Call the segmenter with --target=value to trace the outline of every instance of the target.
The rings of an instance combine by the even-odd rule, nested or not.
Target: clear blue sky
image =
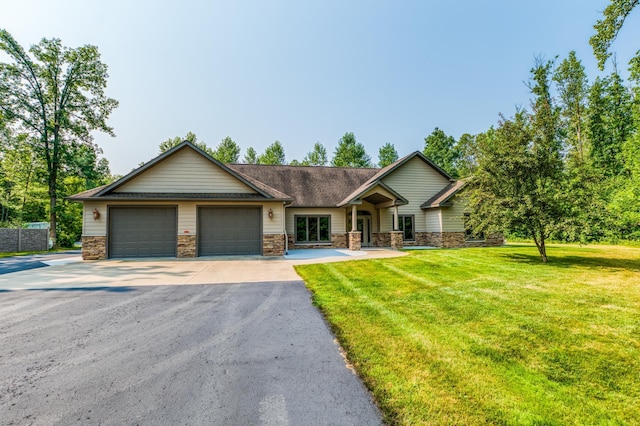
[[[564,58],[573,49],[584,63],[592,81],[598,74],[588,40],[608,0],[465,1],[280,1],[216,1],[194,0],[170,1],[130,0],[1,0],[0,26],[8,30],[24,47],[36,43],[43,37],[58,37],[66,46],[97,45],[110,72],[107,94],[121,102],[109,121],[118,137],[95,134],[114,173],[123,174],[157,154],[160,141],[192,131],[212,148],[228,135],[245,150],[251,145],[259,152],[276,140],[282,141],[288,161],[302,158],[318,140],[332,153],[341,135],[352,130],[375,162],[380,146],[391,141],[401,156],[423,148],[425,138],[436,126],[457,138],[463,133],[481,133],[497,122],[500,112],[510,117],[517,106],[528,106],[529,94],[525,84],[536,56]],[[620,68],[626,76],[627,61],[640,46],[640,12],[634,11],[614,45]]]

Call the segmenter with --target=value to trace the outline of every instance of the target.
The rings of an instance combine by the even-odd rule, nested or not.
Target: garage
[[[198,255],[202,256],[262,254],[261,207],[198,207]]]
[[[177,248],[177,208],[173,206],[164,206],[128,207],[109,207],[109,244],[108,253],[110,258],[162,257],[175,257]]]

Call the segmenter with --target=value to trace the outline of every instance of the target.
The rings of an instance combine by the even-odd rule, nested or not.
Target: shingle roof
[[[468,179],[462,179],[451,183],[428,200],[421,205],[421,209],[425,209],[439,207],[450,205],[448,202],[453,196],[461,190],[466,183]]]
[[[380,169],[368,168],[352,168],[313,166],[287,166],[240,164],[230,164],[226,166],[236,171],[250,177],[292,197],[294,202],[290,205],[300,207],[335,207],[355,188],[359,187],[377,173]]]

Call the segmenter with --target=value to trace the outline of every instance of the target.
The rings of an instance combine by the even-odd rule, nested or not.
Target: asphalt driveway
[[[0,416],[3,424],[244,424],[282,425],[313,424],[380,424],[379,415],[363,385],[347,367],[322,318],[310,302],[310,295],[301,281],[235,284],[117,287],[6,291],[0,294]]]

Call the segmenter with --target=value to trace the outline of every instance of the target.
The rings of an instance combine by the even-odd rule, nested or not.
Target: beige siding
[[[443,232],[462,232],[465,230],[463,217],[465,208],[464,198],[454,197],[451,200],[454,206],[442,208],[442,218]]]
[[[220,168],[191,149],[185,148],[163,161],[154,166],[120,187],[114,192],[171,192],[202,193],[254,193],[255,191],[230,174]]]
[[[178,205],[178,234],[189,235],[196,235],[197,231],[197,206],[262,206],[263,218],[263,233],[282,233],[283,225],[282,221],[283,215],[283,205],[279,202],[266,203],[262,204],[250,203],[214,202],[200,202],[190,201],[173,203],[169,202],[108,202],[86,202],[84,203],[83,226],[83,236],[105,236],[107,232],[108,214],[108,206],[120,206],[127,205],[131,206],[152,205]],[[97,221],[93,219],[93,209],[96,208],[100,211],[101,216]],[[268,218],[268,211],[270,207],[273,212],[273,218]]]
[[[292,235],[295,233],[294,217],[297,215],[331,215],[331,233],[337,233],[346,232],[346,214],[345,209],[339,208],[295,208],[286,208],[286,226],[287,234]]]
[[[441,209],[429,209],[425,211],[426,215],[426,226],[427,232],[441,232],[442,228],[442,218]]]
[[[439,232],[441,229],[432,229],[433,219],[430,215],[428,220],[426,211],[421,209],[420,205],[444,188],[449,182],[448,180],[420,159],[415,157],[383,179],[384,183],[408,200],[409,204],[401,206],[399,206],[399,215],[415,215],[415,222],[416,232]],[[387,231],[391,229],[393,209],[385,209],[381,211],[381,225],[382,231]]]
[[[107,210],[105,202],[85,202],[83,210],[83,236],[106,236],[107,218]],[[100,218],[98,220],[94,220],[93,215],[94,208],[98,210],[100,214]]]

